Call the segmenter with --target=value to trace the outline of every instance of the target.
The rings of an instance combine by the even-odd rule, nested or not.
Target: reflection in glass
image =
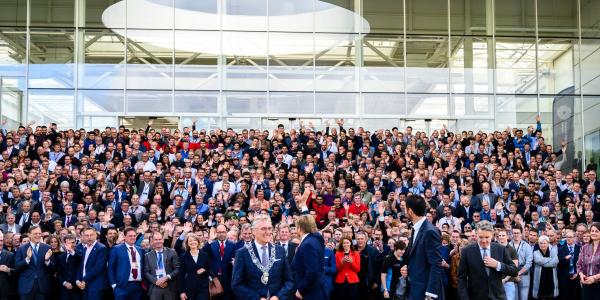
[[[4,0],[0,2],[0,26],[27,26],[27,0]]]
[[[406,88],[408,92],[423,93],[447,93],[449,82],[448,57],[448,38],[440,36],[433,37],[427,36],[416,37],[412,36],[407,38],[406,45],[406,60],[407,64],[406,73]]]
[[[452,91],[458,93],[493,93],[493,87],[494,66],[493,57],[493,42],[491,38],[483,37],[462,36],[458,37],[453,37],[451,41],[452,57],[450,58]]]
[[[410,14],[406,21],[406,30],[407,34],[442,34],[446,35],[448,31],[448,2],[445,0],[426,0],[412,1],[406,0],[406,9],[407,15]]]
[[[424,94],[420,95],[416,94],[408,94],[406,99],[407,103],[407,117],[420,116],[441,116],[448,115],[448,95],[440,94]]]
[[[540,94],[559,94],[560,92],[573,86],[574,70],[573,62],[574,62],[574,46],[578,41],[566,39],[548,38],[546,39],[539,39],[538,44],[537,58],[538,60],[538,82]]]
[[[406,113],[406,103],[405,94],[401,93],[362,93],[363,101],[363,110],[366,115],[388,115],[386,114],[395,115],[402,118]]]
[[[173,47],[174,40],[173,35],[173,31],[169,30],[127,30],[132,36],[136,36],[139,40],[128,39],[127,44],[127,89],[173,89],[173,68],[172,64],[173,56]],[[148,40],[156,41],[153,43],[147,43]],[[166,48],[156,45],[165,45]]]
[[[330,43],[337,46],[316,54],[315,61],[315,76],[316,90],[321,91],[354,91],[358,90],[357,77],[356,45],[360,43],[360,40],[349,39],[348,35],[320,34],[315,34],[316,43]]]
[[[458,0],[452,0],[450,7],[450,26],[452,35],[482,35],[486,34],[487,24],[492,22],[491,18],[488,19],[486,12],[487,6],[494,2],[490,1],[480,1]]]
[[[74,33],[72,30],[62,29],[49,30],[45,29],[31,29],[30,37],[29,74],[29,88],[73,88],[75,75],[74,66],[75,57],[74,52]]]
[[[0,105],[1,119],[8,121],[4,128],[13,128],[19,126],[21,123],[21,111],[25,93],[25,77],[4,77],[0,76]]]
[[[582,88],[581,92],[585,95],[596,95],[600,94],[600,68],[598,68],[598,62],[600,62],[600,40],[596,39],[582,39],[581,42],[580,57],[581,63],[576,57],[576,63],[579,64],[581,72],[581,82]]]
[[[74,27],[75,13],[75,0],[56,0],[52,1],[44,0],[29,0],[30,10],[30,26],[49,27]]]
[[[356,102],[358,99],[358,94],[352,93],[315,93],[316,112],[317,116],[321,114],[328,115],[340,116],[347,115],[352,115],[356,114]]]
[[[83,35],[85,51],[80,51],[85,54],[78,58],[79,78],[78,82],[79,88],[90,89],[123,89],[125,85],[125,39],[114,33],[108,30],[95,30],[89,29],[84,31]]]
[[[580,8],[581,16],[581,33],[582,37],[600,38],[600,14],[597,12],[600,11],[600,1],[579,1],[581,6]]]
[[[226,103],[226,111],[227,115],[239,115],[255,113],[261,114],[265,114],[267,111],[267,97],[266,93],[255,92],[251,93],[239,93],[231,92],[224,95]]]
[[[497,67],[496,79],[497,77],[496,88],[496,93],[517,94],[537,94],[535,39],[505,38],[497,38],[495,43],[496,49],[496,58],[495,62]]]
[[[362,50],[363,60],[363,66],[360,71],[361,77],[361,88],[363,91],[384,92],[399,92],[404,91],[405,87],[404,82],[404,48],[403,37],[400,35],[380,35],[370,34],[364,38]]]
[[[171,91],[132,90],[127,90],[127,113],[144,113],[150,115],[165,113],[170,113],[173,111],[172,106],[172,97],[173,95]]]
[[[403,0],[389,1],[370,1],[362,1],[362,12],[363,16],[370,25],[370,32],[375,33],[398,33],[403,32],[404,22]]]
[[[270,55],[269,66],[269,89],[273,91],[310,91],[314,90],[314,55],[313,50],[305,53],[293,54]],[[313,45],[313,35],[304,33],[269,33],[269,51],[271,48],[271,43],[272,39],[276,39],[280,43],[292,45],[296,42],[301,41],[301,43],[308,45]]]
[[[538,18],[538,35],[541,37],[578,37],[578,3],[581,1],[565,0],[555,0],[551,1],[537,0],[538,2],[537,12]]]
[[[175,91],[174,107],[174,111],[181,113],[218,113],[218,103],[219,97],[218,93],[214,92],[207,92],[185,91]]]
[[[191,45],[194,49],[196,44],[211,42],[220,43],[220,40],[210,41],[195,39],[190,39],[186,38],[185,31],[175,31],[175,90],[220,90],[218,60],[217,55],[212,54],[186,50],[179,50],[185,48],[180,46],[181,42]]]
[[[502,1],[494,1],[495,5],[494,11],[495,13],[494,19],[496,36],[535,36],[535,24],[536,20],[535,15],[535,0],[504,0]]]
[[[39,124],[45,124],[56,123],[59,128],[71,128],[75,127],[74,110],[74,90],[48,89],[30,89],[28,93],[28,110],[27,115],[28,121],[34,120]]]
[[[124,100],[125,94],[123,90],[78,90],[78,114],[93,114],[116,113],[124,113]]]
[[[315,107],[314,94],[312,93],[291,93],[277,92],[273,92],[269,94],[269,114],[315,114]],[[322,111],[317,111],[317,113],[325,113]]]
[[[0,76],[25,76],[26,72],[26,34],[25,29],[8,28],[6,29],[0,29]]]

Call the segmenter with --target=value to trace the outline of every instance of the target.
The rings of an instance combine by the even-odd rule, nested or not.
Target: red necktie
[[[132,276],[134,280],[137,279],[138,275],[138,272],[136,260],[136,252],[133,247],[130,247],[131,256],[132,260],[131,262],[132,268]]]
[[[220,245],[220,251],[219,249],[221,258],[222,260],[224,256],[224,242],[221,242]]]

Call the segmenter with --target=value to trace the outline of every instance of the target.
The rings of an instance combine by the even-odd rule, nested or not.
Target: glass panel
[[[407,34],[448,34],[448,4],[447,0],[427,0],[411,1],[407,0],[406,3],[407,18],[406,23],[406,30]]]
[[[600,170],[598,167],[600,159],[600,131],[597,130],[585,136],[585,148],[586,166],[586,170],[594,170],[598,173]]]
[[[127,71],[127,89],[173,89],[173,68],[172,64],[173,52],[172,50],[174,41],[172,30],[127,30],[128,41],[127,46],[127,58],[128,62]]]
[[[273,92],[269,94],[269,113],[274,114],[285,114],[285,113],[294,115],[299,114],[315,114],[314,101],[314,93],[291,93]]]
[[[218,2],[222,2],[217,0],[204,0],[200,1],[192,0],[175,0],[175,29],[192,30],[220,30],[222,17],[218,14]],[[168,6],[172,0],[160,0],[163,2],[167,2]]]
[[[481,130],[484,132],[489,132],[493,130],[494,129],[491,121],[487,120],[457,120],[456,130],[453,132],[472,131],[475,129],[477,130]]]
[[[223,30],[237,30],[244,31],[242,30],[257,31],[267,31],[267,21],[268,19],[267,0],[231,0],[229,1],[224,1],[222,20]]]
[[[65,29],[48,30],[44,29],[31,29],[30,37],[29,76],[29,88],[74,88],[74,35],[73,31]]]
[[[219,32],[211,32],[189,31],[179,30],[175,32],[175,89],[179,90],[183,89],[188,90],[218,90],[220,87],[219,80],[218,59],[216,54],[205,53],[204,49],[208,45],[220,45]]]
[[[463,95],[459,94],[453,94],[452,98],[455,111],[454,116],[463,116],[482,115],[493,116],[493,95],[488,95],[466,94]]]
[[[398,127],[399,125],[399,119],[382,119],[376,118],[378,119],[363,119],[362,122],[364,129],[372,132],[380,129],[389,130],[394,127]]]
[[[322,8],[328,5],[327,3],[315,0],[267,0],[268,26],[269,31],[282,33],[283,32],[289,32],[310,33],[314,32],[315,26],[315,10]],[[258,5],[262,7],[262,0],[255,0],[251,2],[258,2]],[[239,0],[242,1],[249,1],[247,0]]]
[[[453,51],[450,61],[451,67],[451,77],[452,91],[458,93],[493,93],[493,88],[494,72],[493,51],[494,47],[492,38],[464,36],[462,37],[453,37],[451,44]]]
[[[419,93],[447,93],[449,82],[448,57],[448,38],[445,36],[439,36],[435,37],[429,36],[422,36],[420,37],[408,37],[406,45],[407,49],[407,66],[406,71],[407,83],[407,91]]]
[[[506,0],[504,1],[495,1],[495,31],[497,36],[535,36],[535,0]]]
[[[404,94],[390,93],[362,93],[364,109],[364,114],[370,115],[371,114],[380,114],[384,115],[391,114],[401,117],[406,114],[406,99]]]
[[[496,128],[501,128],[503,129],[509,126],[513,128],[525,128],[528,126],[535,124],[535,117],[537,114],[538,109],[537,96],[499,96],[496,97],[496,103],[495,107],[496,111],[495,115],[496,121]]]
[[[106,16],[111,18],[112,21],[111,24],[116,25],[111,28],[125,28],[126,6],[124,1],[119,2],[115,1],[97,0],[86,0],[85,3],[86,6],[85,11],[85,26],[89,28],[106,28],[102,21],[102,17],[106,10]]]
[[[301,33],[275,33],[271,32],[269,35],[269,49],[270,53],[276,53],[270,55],[269,66],[269,89],[273,91],[310,91],[314,90],[314,56],[313,52],[314,44],[314,35]]]
[[[117,124],[118,121],[116,117],[111,117],[89,116],[84,116],[83,119],[83,125],[87,130],[96,129],[102,129],[106,127],[116,127],[118,123]]]
[[[0,76],[25,76],[26,72],[26,34],[25,29],[16,29],[9,28],[5,29],[0,29]]]
[[[506,38],[496,38],[496,58],[497,74],[496,93],[519,94],[536,94],[536,76],[535,39]]]
[[[368,1],[362,1],[362,10],[363,16],[369,24],[371,33],[399,33],[403,32],[404,24],[403,0],[397,0],[393,1],[387,0],[376,1],[372,0]]]
[[[560,39],[540,39],[538,43],[538,75],[539,93],[544,94],[557,94],[566,89],[573,87],[574,69],[573,63],[574,61],[574,45],[577,44],[577,40]]]
[[[361,8],[355,6],[360,3],[359,1],[349,0],[328,0],[326,1],[315,1],[315,32],[330,33],[348,33],[359,32],[360,26],[360,17],[354,15],[354,12]],[[360,32],[365,32],[364,30]]]
[[[486,1],[452,0],[450,8],[450,21],[451,33],[454,35],[485,35],[487,23],[491,23],[493,20],[487,18],[486,10],[486,6],[491,4],[491,1]]]
[[[245,33],[239,32],[223,32],[223,45],[224,49],[229,49],[230,53],[222,53],[226,55],[225,78],[225,89],[232,90],[257,90],[264,91],[268,90],[268,81],[267,77],[268,67],[268,61],[267,52],[268,54],[267,32],[261,32]],[[249,44],[243,44],[236,41],[235,37],[241,34],[246,34]],[[249,56],[239,56],[233,53],[249,53]],[[233,44],[227,44],[229,40]]]
[[[407,108],[408,106],[407,116],[422,116],[426,117],[431,116],[444,116],[448,115],[448,95],[437,95],[433,94],[425,95],[413,95],[409,94],[407,97]]]
[[[78,0],[54,0],[50,1],[46,0],[30,0],[30,10],[31,26],[50,27],[74,27],[75,2],[73,2]]]
[[[209,131],[218,127],[218,118],[210,117],[199,117],[201,118],[193,117],[181,117],[180,119],[180,123],[181,127],[191,127],[194,121],[195,121],[196,129],[199,130],[205,129],[205,130]]]
[[[4,0],[0,2],[0,26],[26,26],[27,20],[27,0]]]
[[[184,113],[218,113],[218,104],[219,94],[214,92],[205,92],[183,91],[176,91],[175,94],[175,101],[174,103],[175,107],[174,111]]]
[[[28,112],[27,116],[29,121],[34,120],[39,124],[43,124],[56,123],[59,130],[62,130],[75,127],[74,96],[73,90],[41,89],[42,90],[30,89],[28,95]]]
[[[227,118],[226,121],[226,126],[227,128],[231,128],[235,130],[248,129],[260,129],[261,125],[260,118]]]
[[[267,113],[267,97],[266,93],[254,92],[256,93],[235,93],[231,92],[224,95],[226,100],[226,109],[227,115],[232,115],[254,113],[259,113],[263,114]]]
[[[78,90],[78,114],[86,115],[95,114],[124,112],[124,100],[125,94],[123,90]]]
[[[568,0],[538,0],[538,6],[537,10],[538,18],[538,35],[541,37],[555,37],[559,36],[578,37],[578,1]]]
[[[154,115],[158,113],[172,113],[172,92],[168,91],[153,91],[149,90],[139,91],[135,91],[127,90],[127,113],[138,113],[142,112],[150,115]]]
[[[357,41],[352,40],[346,35],[318,34],[314,38],[316,45],[325,45],[327,44],[335,46],[329,50],[318,53],[315,62],[316,90],[321,91],[356,91],[358,87],[357,79],[356,75],[358,70],[356,66],[356,45]]]
[[[600,40],[596,39],[581,39],[581,50],[580,54],[581,58],[581,78],[582,92],[584,95],[588,94],[600,94],[600,68],[597,67],[600,63]]]
[[[353,115],[356,114],[356,102],[358,98],[358,94],[348,93],[318,93],[315,95],[316,109],[316,113],[319,114]]]
[[[361,87],[362,91],[379,92],[399,92],[404,91],[405,87],[404,82],[404,45],[402,36],[388,35],[368,35],[363,41],[362,54],[363,52],[363,66],[360,71],[362,80]]]
[[[0,76],[0,109],[2,117],[2,120],[7,120],[7,124],[3,128],[17,128],[21,123],[21,116],[22,104],[25,93],[25,77],[4,77]]]
[[[117,5],[126,5],[126,28],[131,29],[151,30],[154,29],[173,29],[174,23],[175,12],[173,8],[173,4],[174,0],[151,0],[149,1],[129,0],[118,3]],[[108,16],[103,16],[104,21]],[[127,32],[129,37],[130,31]]]
[[[123,89],[125,86],[125,51],[124,38],[108,30],[97,30],[89,29],[84,31],[83,36],[85,43],[86,50],[81,52],[85,54],[77,59],[81,60],[78,62],[79,71],[79,88],[110,89]]]
[[[600,11],[600,1],[579,1],[581,6],[580,10],[581,16],[581,33],[582,37],[589,37],[600,38],[600,14],[597,12]]]

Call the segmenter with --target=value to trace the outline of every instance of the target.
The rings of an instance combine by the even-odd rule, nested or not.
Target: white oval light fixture
[[[359,38],[370,31],[369,23],[362,17],[351,11],[333,4],[316,0],[124,0],[110,6],[103,12],[102,19],[104,25],[116,33],[129,39],[163,48],[189,52],[206,53],[220,55],[253,56],[316,53]],[[174,36],[167,34],[158,34],[152,31],[158,29],[174,30]]]

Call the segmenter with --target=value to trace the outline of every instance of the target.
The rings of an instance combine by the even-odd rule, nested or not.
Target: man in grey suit
[[[472,204],[473,208],[477,211],[481,211],[482,205],[481,205],[484,200],[488,200],[487,201],[492,209],[494,208],[497,200],[497,195],[491,192],[491,188],[489,183],[485,182],[482,184],[482,188],[483,192],[479,194],[475,197],[476,203]]]
[[[159,232],[153,232],[151,239],[152,250],[145,254],[144,267],[144,277],[149,283],[149,296],[150,300],[173,300],[177,299],[176,295],[177,289],[176,281],[179,273],[179,259],[177,253],[172,249],[163,246],[164,240],[163,234]]]
[[[139,200],[140,204],[140,205],[144,205],[149,202],[149,201],[154,193],[154,184],[152,176],[152,172],[146,171],[143,174],[143,180],[139,183],[137,191],[138,196],[140,196]]]
[[[16,223],[16,218],[14,214],[10,213],[8,213],[6,217],[6,223],[0,224],[0,231],[5,234],[5,233],[9,232],[16,233],[20,233],[21,229],[20,225]]]

